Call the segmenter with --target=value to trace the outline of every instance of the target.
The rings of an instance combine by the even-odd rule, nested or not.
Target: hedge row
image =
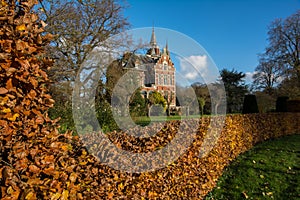
[[[202,143],[208,129],[211,118],[205,118],[200,121],[196,136],[192,144],[186,152],[180,156],[178,160],[159,170],[141,173],[125,173],[111,168],[99,162],[87,152],[79,138],[75,136],[59,135],[49,135],[33,140],[28,138],[24,141],[16,142],[11,146],[10,159],[1,164],[1,197],[5,199],[109,199],[184,199],[203,198],[215,185],[225,166],[239,154],[249,149],[256,143],[272,138],[295,133],[300,133],[300,113],[287,113],[281,114],[274,113],[270,114],[227,115],[224,129],[221,133],[217,143],[211,152],[205,158],[199,158],[199,152],[203,150]],[[114,132],[107,135],[115,145],[125,150],[139,153],[152,151],[164,147],[176,134],[178,126],[182,123],[192,123],[186,121],[173,121],[167,123],[155,136],[148,138],[135,138],[122,132]],[[97,145],[98,134],[87,134],[81,138],[87,144]],[[189,134],[190,127],[185,127],[186,134]],[[208,139],[214,140],[214,136]],[[105,152],[108,156],[111,152]],[[198,123],[195,119],[193,123]]]

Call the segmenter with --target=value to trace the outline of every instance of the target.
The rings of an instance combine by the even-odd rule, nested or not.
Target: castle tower
[[[152,57],[158,57],[160,54],[159,46],[157,45],[155,31],[154,32],[154,28],[153,26],[152,31],[150,42],[150,48],[147,54],[151,56]]]

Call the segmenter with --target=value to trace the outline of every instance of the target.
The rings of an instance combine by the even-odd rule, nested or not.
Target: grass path
[[[213,191],[207,195],[206,200],[210,200],[214,199],[217,200],[226,199],[231,200],[238,199],[264,199],[285,200],[300,199],[300,135],[292,135],[264,142],[255,146],[255,147],[241,155],[225,170],[217,185]]]

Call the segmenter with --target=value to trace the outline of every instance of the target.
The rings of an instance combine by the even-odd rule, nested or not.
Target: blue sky
[[[174,30],[182,33],[192,38],[206,50],[219,69],[227,68],[228,69],[235,69],[249,74],[253,73],[258,63],[257,54],[263,52],[267,44],[267,35],[268,27],[273,20],[277,18],[285,18],[296,12],[300,7],[300,0],[207,0],[179,1],[166,0],[162,1],[156,0],[147,1],[137,0],[127,0],[128,6],[124,13],[133,28],[151,27],[154,23],[154,27],[160,27]]]

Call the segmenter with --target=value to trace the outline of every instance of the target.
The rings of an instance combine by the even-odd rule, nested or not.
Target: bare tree
[[[282,65],[280,62],[273,59],[266,53],[260,56],[259,63],[255,70],[256,71],[254,75],[253,76],[254,81],[253,82],[254,88],[258,89],[262,89],[269,95],[273,93],[275,85],[280,82],[280,78],[282,77]]]
[[[105,49],[105,45],[103,42],[111,36],[119,33],[126,29],[128,23],[122,14],[124,7],[112,0],[71,0],[67,1],[55,0],[45,0],[40,2],[41,10],[40,8],[41,14],[47,24],[47,31],[51,33],[55,36],[51,44],[48,49],[50,55],[56,57],[56,64],[50,74],[50,78],[55,81],[73,81],[79,68],[82,63],[93,49],[100,46]]]
[[[50,111],[51,118],[61,116],[61,122],[69,128],[73,127],[71,103],[71,95],[74,88],[74,83],[77,74],[82,64],[91,56],[94,60],[93,54],[97,53],[97,50],[102,50],[102,55],[106,55],[105,52],[111,53],[111,49],[115,49],[114,45],[118,47],[126,42],[114,36],[115,40],[106,40],[119,33],[120,33],[128,27],[128,23],[126,19],[123,15],[124,5],[112,0],[39,0],[39,13],[41,18],[47,24],[46,31],[50,32],[54,36],[52,41],[47,48],[47,55],[55,60],[54,66],[48,72],[49,78],[53,83],[51,86],[50,91],[56,101],[55,105]],[[97,77],[99,82],[98,91],[104,91],[105,69],[98,71],[99,65],[94,65],[89,68],[85,67],[85,71],[91,74],[85,77],[82,86],[87,82]],[[98,73],[102,73],[101,77],[95,74]],[[91,88],[85,88],[86,93]],[[101,56],[97,59],[104,59]],[[104,63],[105,61],[101,62],[95,61],[99,63]]]
[[[276,59],[276,61],[279,61],[286,65],[283,72],[291,76],[297,77],[298,87],[300,87],[300,9],[296,13],[290,16],[285,19],[276,19],[271,25],[268,32],[269,38],[268,37],[269,42],[269,46],[267,47],[267,51],[272,52],[272,54]]]

